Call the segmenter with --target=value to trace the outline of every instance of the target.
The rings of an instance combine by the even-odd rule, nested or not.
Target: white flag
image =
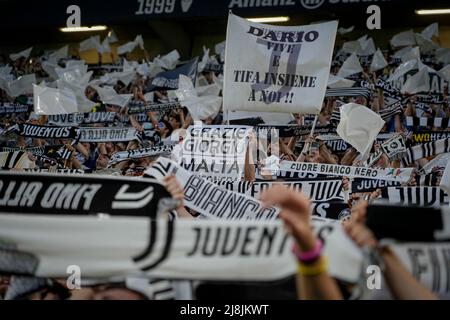
[[[98,34],[97,36],[93,36],[81,42],[80,41],[79,50],[81,52],[86,51],[94,49],[100,52],[101,50],[100,36]]]
[[[439,27],[438,23],[433,23],[425,28],[421,33],[421,35],[425,38],[429,40],[431,40],[433,36],[439,36]]]
[[[34,112],[38,115],[53,115],[74,113],[78,112],[76,96],[71,90],[65,89],[55,89],[43,86],[33,85]]]
[[[430,90],[430,79],[427,68],[422,68],[421,70],[409,78],[407,80],[401,89],[401,93],[406,93],[413,94],[421,92],[429,92]]]
[[[357,56],[356,53],[352,53],[344,62],[343,64],[338,72],[337,76],[340,77],[345,78],[351,75],[363,72],[363,69]]]
[[[10,55],[11,60],[15,61],[22,57],[24,57],[26,60],[29,57],[33,48],[34,47],[31,47],[27,49],[17,53],[11,54]]]
[[[51,63],[56,64],[58,63],[60,59],[64,59],[68,57],[68,47],[67,45],[63,47],[50,54],[48,59],[47,61]]]
[[[98,93],[101,100],[106,104],[115,105],[115,106],[119,106],[122,108],[127,105],[131,99],[133,95],[131,94],[125,94],[121,95],[117,94],[115,90],[111,87],[105,87],[93,86],[93,87]]]
[[[370,67],[370,71],[377,71],[382,69],[386,67],[388,64],[383,54],[379,48],[375,53],[372,60]]]
[[[126,53],[131,52],[136,48],[137,44],[135,41],[131,41],[133,42],[129,42],[123,45],[118,47],[117,49],[117,53],[118,55],[122,55]]]
[[[337,21],[313,25],[285,27],[254,23],[229,13],[227,32],[224,81],[224,109],[233,110],[298,113],[307,114],[318,114],[321,109],[326,90],[337,28]]]
[[[369,108],[365,106],[353,103],[349,103],[340,107],[340,121],[337,130],[338,135],[345,141],[347,142],[363,155],[368,155],[369,151],[379,132],[386,122],[380,117],[380,115],[374,112]]]
[[[355,81],[354,81],[340,77],[330,74],[327,86],[330,88],[342,88],[351,87],[354,85]]]
[[[9,96],[12,97],[16,97],[23,94],[27,94],[32,93],[33,84],[36,83],[36,79],[35,74],[28,74],[18,78],[15,80],[8,82],[5,83],[5,87],[4,89]]]
[[[440,75],[448,82],[450,82],[450,64],[444,67],[440,70],[438,71],[439,75]]]
[[[391,45],[394,47],[407,46],[416,44],[415,35],[412,29],[407,31],[403,32],[394,35],[390,41]]]

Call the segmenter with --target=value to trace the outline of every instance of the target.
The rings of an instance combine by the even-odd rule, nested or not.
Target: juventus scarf
[[[92,128],[80,128],[80,142],[126,142],[131,141],[137,139],[137,132],[135,128],[129,127],[120,128],[114,127],[106,127],[100,128],[94,127]]]
[[[165,188],[154,180],[144,179],[139,180],[121,177],[113,177],[90,175],[71,175],[0,172],[0,212],[41,213],[59,215],[63,212],[67,214],[91,214],[102,213],[114,215],[132,215],[155,216],[157,212],[160,198],[171,198]]]
[[[429,104],[436,104],[441,105],[449,103],[447,102],[441,94],[435,95],[436,94],[432,95],[416,95],[416,101],[420,103]]]
[[[230,220],[266,220],[275,219],[279,212],[279,209],[274,207],[264,207],[262,203],[248,195],[236,193],[222,188],[215,184],[190,173],[179,166],[174,162],[165,158],[159,158],[144,174],[161,182],[165,176],[174,174],[184,189],[185,199],[186,206],[210,218]]]
[[[48,124],[55,125],[78,125],[83,124],[106,123],[113,123],[116,116],[116,112],[92,112],[90,113],[86,113],[82,114],[82,113],[69,114],[49,115],[48,118]]]
[[[382,198],[388,198],[390,204],[410,205],[421,206],[430,206],[438,208],[449,205],[449,197],[447,193],[446,193],[438,187],[423,186],[417,187],[406,187],[399,186],[395,187],[388,187],[382,191]]]
[[[180,104],[177,102],[164,103],[160,103],[146,104],[142,102],[131,102],[128,107],[128,114],[144,113],[149,112],[163,112],[177,108],[180,108]]]
[[[100,220],[96,217],[82,216],[26,215],[22,214],[12,215],[0,213],[0,239],[17,245],[20,249],[19,253],[26,254],[32,265],[23,271],[23,275],[42,277],[61,278],[67,277],[67,262],[80,266],[84,279],[101,278],[120,278],[130,275],[150,278],[237,281],[269,281],[282,279],[296,273],[296,263],[291,251],[292,239],[285,231],[281,221],[233,221],[180,219],[175,221],[168,221],[164,219],[152,220],[145,217],[112,217]],[[340,223],[313,219],[314,232],[324,241],[324,255],[329,259],[329,272],[333,277],[352,283],[356,282],[361,272],[362,254],[358,248],[346,235]],[[1,266],[6,259],[2,257],[0,264],[0,271],[14,273],[11,269],[12,263]]]
[[[166,146],[158,147],[146,148],[119,152],[113,153],[109,162],[108,165],[109,166],[116,164],[120,162],[132,159],[137,159],[145,157],[155,157],[163,155],[170,155],[173,149],[173,145],[164,145]]]
[[[403,99],[403,95],[402,94],[399,90],[394,87],[389,83],[380,78],[379,78],[375,86],[376,86],[376,88],[383,90],[383,94],[391,98],[400,100]]]
[[[311,201],[318,202],[343,201],[344,199],[342,192],[342,179],[331,179],[324,178],[320,179],[315,179],[279,182],[265,181],[259,181],[251,183],[246,181],[225,182],[221,181],[215,183],[223,188],[235,192],[249,194],[251,197],[258,198],[263,191],[268,189],[276,184],[280,184],[298,191],[302,191],[305,195],[309,197]]]
[[[100,220],[96,217],[83,216],[9,215],[0,213],[0,239],[17,246],[0,249],[0,272],[7,274],[19,272],[23,275],[47,278],[67,278],[67,262],[80,266],[84,280],[122,278],[132,275],[143,278],[182,279],[222,281],[272,281],[282,279],[296,274],[296,263],[291,251],[293,240],[286,233],[281,221],[246,221],[180,220],[173,222],[162,219],[153,220],[143,217],[116,217]],[[449,293],[448,280],[450,261],[450,243],[407,243],[389,245],[414,277],[431,290]],[[324,253],[329,263],[329,274],[333,277],[348,283],[357,283],[361,278],[364,262],[363,253],[346,235],[340,223],[314,217],[312,223],[314,232],[324,243]]]
[[[380,110],[379,114],[382,119],[386,121],[387,120],[393,116],[397,114],[401,114],[403,113],[403,109],[401,105],[397,103],[391,106],[391,107]],[[340,121],[340,111],[338,110],[334,110],[331,117],[329,122],[335,123],[339,123]]]
[[[8,129],[8,132],[11,131],[16,133],[21,136],[29,137],[33,138],[52,139],[76,139],[78,135],[78,129],[75,127],[59,127],[45,126],[30,124],[15,124],[12,128]]]
[[[338,165],[318,163],[292,162],[291,161],[282,161],[280,164],[280,170],[314,173],[326,175],[355,178],[365,178],[403,182],[408,182],[411,178],[413,170],[412,168],[374,168],[358,167],[342,165]]]
[[[371,90],[367,88],[357,87],[352,87],[348,88],[336,88],[330,89],[329,87],[326,91],[325,97],[357,97],[361,96],[367,99],[370,99],[371,94]]]
[[[48,169],[44,168],[36,168],[32,169],[24,169],[25,172],[36,173],[50,173],[69,174],[84,174],[84,171],[79,169],[74,169],[56,168],[52,168]]]
[[[3,103],[5,104],[0,104],[0,115],[9,114],[23,113],[27,113],[31,111],[32,110],[31,106],[27,105],[9,104]]]
[[[26,148],[10,148],[6,147],[0,148],[4,151],[12,152],[17,151],[22,151],[29,152],[36,156],[45,156],[51,158],[60,158],[66,160],[71,159],[72,152],[67,149],[65,145],[56,145],[52,146],[42,146]]]
[[[429,127],[444,128],[448,128],[450,127],[449,122],[450,118],[446,118],[436,117],[432,118],[422,117],[413,117],[410,116],[406,117],[406,124],[407,126],[416,127]]]
[[[281,125],[270,125],[260,124],[258,127],[258,133],[264,132],[266,129],[268,134],[270,133],[272,129],[278,130],[277,131],[278,136],[282,138],[287,137],[296,137],[311,134],[312,129],[312,125],[299,125],[295,124]],[[327,124],[326,126],[316,126],[313,133],[321,134],[325,134],[336,133],[336,128]]]
[[[351,181],[351,192],[354,193],[372,192],[376,190],[377,189],[382,189],[393,186],[400,186],[401,184],[400,182],[390,181],[380,180],[366,179],[356,178]]]
[[[15,151],[13,152],[0,152],[0,168],[4,169],[21,168],[23,164],[23,162],[27,160],[28,158],[27,153],[22,151]]]
[[[450,152],[450,148],[449,143],[450,138],[446,138],[448,139],[443,139],[415,146],[408,148],[404,156],[401,161],[404,167],[410,165],[419,159],[431,157],[439,154],[446,153]]]

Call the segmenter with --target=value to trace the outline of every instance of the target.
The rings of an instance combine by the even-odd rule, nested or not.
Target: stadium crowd
[[[415,168],[415,175],[404,186],[440,186],[447,158],[435,162],[437,154],[431,154],[405,163],[399,155],[391,156],[382,151],[382,144],[394,136],[405,142],[405,149],[424,144],[419,137],[423,134],[441,134],[445,138],[448,131],[446,119],[450,118],[448,94],[448,73],[435,71],[444,69],[450,61],[450,54],[443,55],[436,34],[413,45],[399,46],[383,44],[384,51],[361,52],[368,48],[360,45],[368,42],[367,36],[350,42],[347,35],[338,35],[328,88],[319,116],[291,114],[285,124],[274,124],[262,117],[238,115],[230,119],[220,106],[206,99],[200,102],[201,113],[191,103],[185,104],[180,94],[181,78],[179,88],[154,85],[155,78],[186,63],[171,54],[153,60],[131,61],[128,52],[121,54],[115,64],[84,65],[79,56],[60,56],[50,71],[62,70],[82,77],[93,70],[83,88],[84,99],[89,100],[87,113],[114,112],[113,121],[77,124],[83,127],[104,128],[132,126],[138,134],[128,141],[83,142],[78,139],[55,139],[20,135],[14,128],[19,124],[56,125],[55,117],[36,114],[33,110],[33,94],[30,90],[11,95],[11,83],[21,77],[34,74],[37,83],[56,88],[58,80],[49,70],[53,60],[48,52],[37,52],[14,59],[5,53],[0,55],[1,150],[3,170],[37,172],[78,173],[141,177],[159,156],[177,160],[176,150],[186,136],[181,133],[200,120],[204,125],[249,125],[255,127],[267,125],[281,130],[276,144],[271,144],[264,159],[254,159],[247,153],[243,180],[252,183],[256,181],[288,181],[296,178],[280,174],[278,164],[283,161],[288,161],[382,168]],[[338,281],[329,275],[322,242],[311,229],[311,201],[303,194],[281,185],[275,185],[261,194],[260,199],[265,205],[278,205],[281,209],[280,217],[296,243],[293,252],[299,263],[296,286],[299,299],[347,299],[352,296],[353,286]],[[361,248],[375,250],[384,262],[383,276],[389,288],[391,299],[432,299],[443,298],[416,280],[391,249],[382,245],[365,224],[367,206],[372,202],[382,198],[382,187],[370,191],[352,192],[352,178],[342,176],[342,189],[346,210],[338,210],[347,213],[339,216],[348,236]],[[6,299],[158,299],[146,288],[157,285],[152,281],[142,284],[131,281],[111,282],[85,286],[80,290],[68,290],[65,279],[48,279],[24,277],[17,275],[1,275],[0,280],[0,297]],[[381,116],[386,122],[371,149],[369,160],[363,159],[358,151],[337,136],[335,127],[339,121],[339,108],[349,102],[365,106]],[[222,99],[224,57],[219,54],[211,55],[206,49],[204,55],[195,66],[195,89],[199,95]],[[412,85],[413,92],[401,89],[410,76],[424,68],[439,80],[437,91],[420,92]],[[167,176],[164,182],[172,197],[179,200],[176,219],[200,219],[199,214],[184,206],[184,190],[174,176]],[[132,157],[117,158],[117,154],[125,151],[169,147],[172,152]],[[195,294],[186,294],[186,281],[168,281],[174,289],[174,296],[162,295],[167,298],[195,298]],[[122,105],[111,103],[100,90],[109,85],[114,89],[113,96],[128,95],[128,102]],[[33,147],[47,147],[57,146],[66,153],[33,153]],[[12,164],[7,154],[13,151],[23,151],[27,156]],[[349,65],[355,51],[359,59],[360,66]],[[148,112],[144,106],[166,106]],[[134,113],[129,110],[141,107],[144,112]],[[125,80],[124,73],[131,71],[132,77]],[[406,79],[399,85],[389,85],[400,79]],[[202,87],[214,90],[205,94]],[[18,107],[26,108],[18,113]],[[399,73],[406,67],[408,72]]]

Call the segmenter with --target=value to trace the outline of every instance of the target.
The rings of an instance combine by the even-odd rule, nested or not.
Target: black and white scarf
[[[269,135],[272,129],[277,130],[277,135],[282,138],[287,137],[296,137],[311,134],[312,129],[312,125],[299,125],[295,124],[279,125],[271,125],[261,124],[257,126],[260,133],[266,130]],[[321,134],[325,134],[336,133],[336,128],[330,125],[323,126],[319,125],[314,128],[314,133]]]
[[[52,139],[77,139],[79,132],[78,128],[74,127],[59,127],[45,126],[30,124],[17,124],[7,130],[7,132],[14,132],[21,136],[29,137],[33,138]]]
[[[147,157],[156,157],[164,155],[170,155],[173,149],[174,145],[163,145],[165,146],[148,148],[124,151],[113,153],[109,162],[108,167],[115,164],[132,159],[137,159]]]
[[[6,151],[10,152],[17,151],[23,151],[28,152],[36,156],[45,156],[51,158],[60,158],[66,160],[71,159],[72,152],[64,145],[54,145],[50,146],[41,146],[25,148],[11,148],[5,147],[1,148],[1,151]]]
[[[61,126],[68,125],[93,124],[96,123],[113,123],[116,117],[116,112],[91,112],[89,113],[62,114],[54,115],[49,115],[47,120],[48,124]]]
[[[325,97],[361,97],[361,96],[367,99],[370,99],[371,95],[371,90],[367,88],[359,87],[351,87],[349,88],[335,88],[331,89],[331,88],[327,89],[326,92]]]
[[[27,156],[26,152],[22,151],[14,151],[12,152],[0,152],[0,168],[4,169],[8,169],[17,168],[17,167],[23,158]]]
[[[101,127],[103,128],[94,127],[90,128],[84,127],[80,129],[80,142],[126,142],[131,141],[137,138],[137,130],[131,127]]]
[[[448,139],[443,139],[411,147],[406,150],[405,154],[401,160],[404,167],[410,165],[419,159],[431,157],[442,153],[446,153],[450,152],[450,143],[449,145],[450,138],[446,138]]]
[[[142,102],[131,102],[128,107],[128,114],[132,114],[141,113],[151,112],[166,111],[178,108],[180,108],[180,104],[178,102],[160,103],[152,103],[150,104]]]
[[[27,113],[31,111],[32,109],[32,107],[28,105],[15,104],[11,104],[4,103],[0,104],[0,113],[1,115],[8,114]]]
[[[406,125],[412,127],[428,127],[445,128],[449,128],[450,126],[450,118],[446,118],[436,117],[432,118],[428,117],[417,117],[407,116],[406,119]]]
[[[401,114],[403,113],[403,109],[400,103],[395,103],[395,104],[387,108],[383,109],[379,111],[379,114],[382,119],[386,121],[393,116],[397,114]],[[330,122],[333,123],[339,123],[340,121],[340,111],[338,110],[334,110],[331,116]]]

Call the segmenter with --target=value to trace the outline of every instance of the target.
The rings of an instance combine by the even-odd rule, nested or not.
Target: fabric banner
[[[337,27],[337,21],[301,26],[284,27],[254,23],[230,13],[228,19],[225,59],[224,85],[223,94],[224,98],[223,105],[224,110],[259,111],[310,114],[318,114],[321,108],[327,85]]]
[[[402,104],[394,104],[393,106],[380,110],[379,114],[382,119],[386,121],[390,119],[393,116],[397,114],[401,114],[403,113],[403,109],[401,105]],[[334,124],[339,123],[341,118],[340,112],[339,110],[335,110],[334,112],[333,110],[330,120],[330,122]]]
[[[322,174],[323,175],[328,175],[353,178],[364,178],[382,180],[404,182],[408,182],[411,178],[413,170],[412,168],[371,168],[329,164],[317,163],[294,162],[290,161],[282,161],[280,164],[280,170]]]
[[[135,128],[129,127],[106,127],[100,128],[94,127],[90,128],[84,127],[80,129],[80,142],[126,142],[131,141],[137,138],[137,132]]]
[[[377,189],[383,189],[389,187],[396,186],[400,186],[401,184],[400,182],[390,181],[380,180],[366,179],[356,178],[351,181],[351,192],[353,193],[372,192],[376,190]]]
[[[281,221],[230,221],[206,220],[185,220],[169,221],[165,219],[151,220],[144,217],[113,217],[99,221],[97,217],[79,216],[17,215],[7,215],[0,213],[0,239],[6,242],[16,244],[20,251],[27,254],[28,263],[17,264],[0,262],[0,269],[3,273],[20,272],[24,275],[32,275],[40,277],[63,278],[67,276],[66,272],[68,264],[76,264],[81,268],[84,279],[95,278],[113,278],[133,275],[152,278],[175,279],[245,281],[269,281],[283,279],[296,273],[296,262],[291,252],[292,240],[286,233]],[[328,257],[330,274],[334,277],[352,283],[356,282],[361,272],[362,262],[362,253],[345,234],[339,223],[322,220],[313,220],[314,230],[324,242],[324,254]],[[11,255],[15,250],[8,250]]]
[[[248,142],[248,136],[253,128],[248,126],[190,126],[187,130],[187,135],[183,141],[181,153],[178,163],[185,169],[209,180],[240,180],[244,173],[245,165],[245,159]]]
[[[11,104],[2,103],[1,105],[0,103],[0,114],[10,114],[23,113],[27,113],[31,111],[32,110],[32,106],[27,105]]]
[[[55,125],[78,125],[83,124],[106,123],[113,123],[116,116],[116,112],[92,112],[90,113],[84,113],[64,114],[52,115],[48,116],[48,124]]]
[[[119,152],[116,152],[111,155],[111,158],[108,164],[108,167],[115,164],[132,159],[137,159],[145,157],[155,157],[163,155],[170,155],[173,149],[173,145],[165,145],[161,147],[157,147],[138,149]]]
[[[63,213],[68,214],[92,214],[101,213],[115,215],[132,215],[155,216],[158,209],[159,199],[171,197],[164,187],[154,180],[146,179],[139,180],[122,177],[113,177],[90,175],[72,175],[0,172],[0,211],[12,213],[25,213],[32,212],[59,215]]]
[[[443,139],[434,141],[427,143],[422,144],[408,148],[404,156],[401,161],[404,167],[410,165],[416,161],[420,159],[438,155],[439,154],[446,153],[450,152],[450,148],[449,144],[450,138],[446,138],[448,139]]]
[[[342,193],[342,179],[335,179],[320,178],[314,179],[292,181],[277,182],[267,181],[256,181],[252,183],[245,181],[237,181],[232,182],[228,181],[224,181],[214,182],[223,188],[234,192],[245,193],[255,198],[259,198],[261,193],[276,184],[280,184],[298,191],[302,191],[305,195],[309,197],[311,201],[318,202],[343,201],[344,197]]]
[[[135,103],[130,103],[128,107],[128,114],[132,114],[133,115],[141,113],[152,112],[163,112],[177,108],[181,107],[179,103],[178,102],[160,103],[139,103],[133,102]]]
[[[279,209],[274,207],[266,207],[256,199],[244,194],[229,191],[196,175],[193,175],[179,166],[174,162],[165,158],[159,158],[145,173],[144,175],[160,181],[166,176],[174,174],[184,189],[185,199],[185,205],[191,209],[196,211],[210,218],[230,220],[268,220],[275,219],[279,213]]]
[[[406,187],[399,186],[395,187],[389,187],[386,189],[382,190],[382,197],[388,199],[391,204],[413,205],[418,206],[430,206],[439,208],[440,207],[449,205],[449,197],[447,193],[442,190],[438,187],[421,186],[419,187]]]
[[[47,139],[74,139],[78,137],[79,130],[75,127],[59,127],[45,126],[29,124],[16,124],[11,128],[7,130],[10,131],[15,132],[19,135],[27,137]]]

